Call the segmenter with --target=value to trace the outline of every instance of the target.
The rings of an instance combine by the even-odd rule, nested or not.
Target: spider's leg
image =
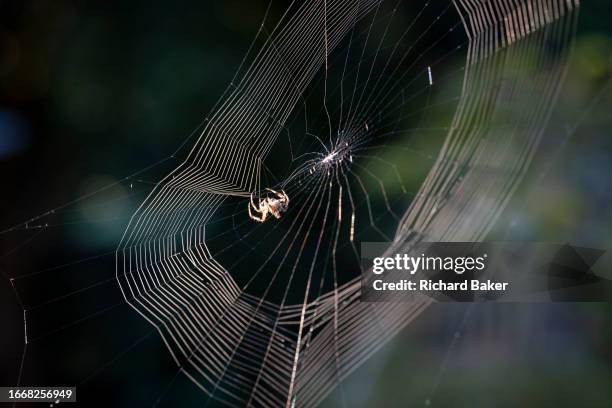
[[[268,188],[265,189],[273,193],[278,197],[282,196],[281,195],[280,193],[272,189]]]
[[[258,222],[263,222],[266,220],[263,218],[263,214],[262,216],[258,218],[257,216],[253,214],[250,206],[248,207],[249,217],[252,219]]]
[[[260,207],[255,206],[254,202],[253,201],[253,195],[251,192],[250,199],[250,207],[251,205],[253,209],[258,212],[262,212],[260,210]]]

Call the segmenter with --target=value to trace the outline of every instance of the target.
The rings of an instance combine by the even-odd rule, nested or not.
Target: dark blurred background
[[[190,145],[191,137],[231,80],[256,33],[269,2],[232,0],[212,2],[194,1],[152,2],[0,1],[0,168],[2,183],[0,206],[0,333],[0,385],[15,385],[19,374],[24,340],[23,308],[28,309],[28,346],[20,383],[27,385],[78,385],[79,406],[178,406],[202,406],[203,393],[176,370],[158,334],[124,303],[115,281],[114,250],[130,216],[158,179],[174,167]],[[325,403],[337,407],[344,397],[350,407],[459,406],[580,406],[608,407],[612,400],[612,306],[606,303],[530,305],[434,305],[350,377]],[[490,238],[580,243],[601,248],[612,241],[612,118],[612,50],[611,3],[602,0],[582,5],[568,75],[546,133],[547,154],[538,157],[529,175],[500,219]],[[287,3],[272,2],[268,21],[278,20]]]

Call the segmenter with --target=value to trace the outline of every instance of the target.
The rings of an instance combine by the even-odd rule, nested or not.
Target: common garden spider
[[[288,195],[282,190],[278,192],[267,187],[266,190],[274,194],[274,197],[267,197],[263,199],[259,199],[258,205],[256,206],[253,200],[253,194],[251,193],[248,209],[250,218],[261,223],[265,222],[271,213],[276,219],[280,219],[285,211],[288,209],[289,201]],[[252,210],[254,210],[254,214]]]

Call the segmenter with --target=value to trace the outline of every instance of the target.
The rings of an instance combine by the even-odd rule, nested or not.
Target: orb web
[[[210,400],[231,406],[315,406],[331,392],[343,379],[426,308],[432,300],[420,295],[405,303],[369,303],[360,301],[359,242],[388,241],[390,252],[409,251],[414,244],[425,241],[478,241],[484,237],[528,168],[562,80],[573,24],[571,12],[579,2],[555,0],[464,0],[407,4],[400,1],[364,0],[315,0],[292,4],[273,29],[263,23],[256,39],[264,43],[250,51],[243,66],[208,118],[203,131],[183,162],[158,184],[131,219],[116,254],[117,279],[127,302],[158,330],[181,372],[190,378]],[[248,218],[248,201],[273,198],[267,188],[287,193],[291,205],[281,219],[271,217],[261,224]]]

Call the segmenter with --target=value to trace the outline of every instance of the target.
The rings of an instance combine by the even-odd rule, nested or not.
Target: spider
[[[253,194],[251,193],[248,209],[250,218],[261,223],[265,222],[269,215],[272,214],[275,218],[280,219],[285,211],[288,209],[289,201],[288,196],[282,189],[280,193],[266,187],[267,192],[268,190],[276,196],[272,198],[268,197],[260,199],[257,207],[253,201]],[[255,214],[251,211],[254,210]]]

